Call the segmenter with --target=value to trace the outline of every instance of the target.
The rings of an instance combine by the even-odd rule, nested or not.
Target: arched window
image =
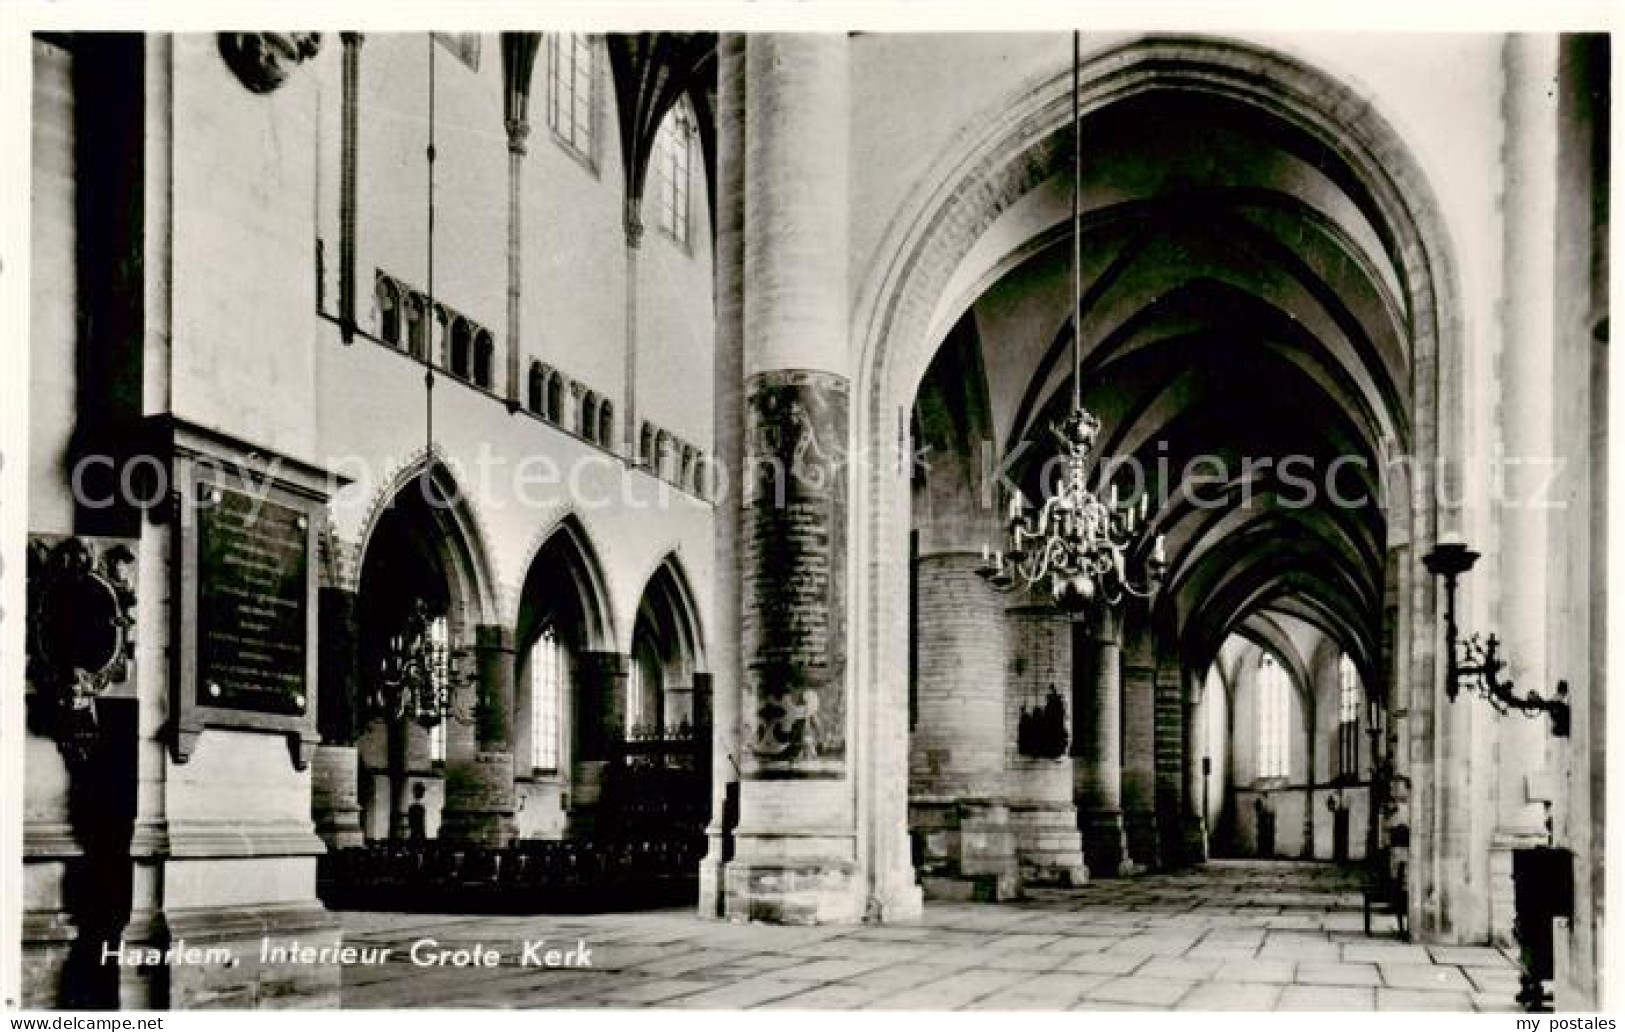
[[[597,414],[598,400],[596,395],[590,391],[584,392],[581,408],[579,427],[579,432],[582,437],[590,441],[597,427]]]
[[[613,407],[611,402],[605,399],[600,407],[597,430],[597,443],[605,447],[610,447],[613,437]]]
[[[545,419],[557,425],[563,417],[563,392],[564,388],[562,376],[554,372],[548,374],[546,392]]]
[[[529,369],[527,385],[527,409],[534,414],[544,415],[545,373],[541,363],[533,361]]]
[[[531,739],[533,768],[545,770],[556,770],[559,762],[559,714],[568,672],[568,653],[554,629],[549,626],[532,646],[530,658],[531,692]]]
[[[1339,743],[1337,775],[1342,778],[1353,779],[1359,776],[1359,729],[1361,687],[1358,672],[1351,657],[1345,654],[1339,660]]]
[[[376,291],[379,314],[379,335],[382,340],[393,346],[399,346],[401,342],[401,319],[400,294],[396,285],[389,277],[380,275],[377,279]]]
[[[654,471],[654,443],[655,439],[653,427],[645,421],[640,435],[639,450],[638,458],[643,466],[647,469]]]
[[[692,487],[696,494],[702,498],[708,498],[707,475],[710,460],[705,453],[697,451],[693,470]]]
[[[653,458],[655,475],[664,478],[669,478],[671,465],[672,438],[666,431],[662,430],[657,432],[656,439],[655,454]]]
[[[450,352],[449,367],[453,375],[466,380],[470,378],[471,364],[471,333],[469,323],[459,316],[453,318],[450,330]]]
[[[549,36],[549,62],[548,121],[559,140],[578,155],[590,162],[594,159],[594,95],[595,81],[591,43],[586,35],[578,33],[554,33]]]
[[[1260,664],[1258,680],[1259,736],[1259,776],[1263,778],[1287,777],[1289,773],[1290,739],[1290,685],[1288,676],[1272,655],[1265,654]]]
[[[480,329],[475,338],[474,361],[474,379],[476,384],[483,388],[490,388],[493,382],[494,342],[489,330]]]
[[[446,722],[450,715],[442,714],[440,720],[428,728],[428,748],[430,761],[443,764],[447,759],[446,750]],[[429,624],[428,635],[431,642],[443,653],[449,650],[449,630],[446,616],[442,614],[433,618]]]
[[[406,323],[406,342],[409,353],[415,358],[422,359],[426,356],[426,324],[423,298],[415,293],[407,293],[404,304]]]
[[[696,452],[691,446],[684,446],[682,453],[682,462],[678,485],[687,490],[692,487]]]
[[[680,98],[664,119],[657,134],[653,156],[656,177],[657,225],[677,242],[686,246],[689,240],[689,223],[691,160],[694,134],[694,119],[687,98]]]

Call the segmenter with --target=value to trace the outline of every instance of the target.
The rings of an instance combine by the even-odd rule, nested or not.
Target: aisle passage
[[[391,947],[389,962],[346,968],[344,1006],[609,1007],[852,1009],[1512,1010],[1518,975],[1511,952],[1489,947],[1422,946],[1399,941],[1388,918],[1368,938],[1361,930],[1359,873],[1319,863],[1215,861],[1199,871],[1096,882],[1075,890],[1035,892],[1030,899],[1010,904],[929,904],[920,925],[799,928],[704,921],[685,910],[635,914],[505,917],[347,913],[343,915],[347,944]],[[407,951],[428,938],[417,954],[482,944],[500,956],[494,967],[425,967],[412,964]],[[525,945],[544,938],[531,958],[585,944],[591,967],[524,966]],[[580,963],[561,952],[558,962]]]

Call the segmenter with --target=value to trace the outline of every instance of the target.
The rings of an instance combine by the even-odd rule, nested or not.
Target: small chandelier
[[[369,700],[373,712],[391,722],[410,720],[425,728],[435,727],[449,716],[464,724],[473,719],[455,709],[455,689],[475,679],[457,671],[464,656],[461,651],[451,649],[445,633],[445,624],[432,616],[428,603],[419,597],[409,608],[402,629],[391,637],[379,665],[378,675]]]
[[[1074,31],[1072,111],[1074,154],[1072,201],[1072,411],[1051,427],[1064,457],[1064,471],[1059,490],[1034,511],[1019,490],[1010,498],[1007,548],[993,551],[984,545],[980,573],[995,589],[1005,592],[1046,587],[1061,610],[1077,612],[1099,601],[1114,607],[1126,597],[1149,598],[1156,593],[1167,567],[1163,536],[1159,534],[1142,571],[1130,568],[1148,511],[1149,495],[1120,502],[1114,484],[1104,502],[1089,487],[1090,456],[1102,424],[1081,403],[1081,276],[1080,181],[1081,177],[1080,34]]]

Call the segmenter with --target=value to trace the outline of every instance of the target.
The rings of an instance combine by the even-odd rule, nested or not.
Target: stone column
[[[318,718],[322,744],[317,747],[312,758],[312,815],[317,833],[332,850],[362,845],[365,837],[360,823],[358,738],[361,725],[358,718],[359,693],[358,642],[354,593],[339,587],[321,588],[318,602],[320,679],[318,689]]]
[[[979,554],[952,551],[919,557],[917,566],[918,712],[910,753],[910,824],[925,840],[925,890],[928,897],[1002,900],[1016,896],[1020,889],[1015,840],[1004,799],[1006,752],[1014,736],[1006,722],[1004,599],[978,576]]]
[[[533,69],[541,38],[539,33],[507,32],[502,34],[504,93],[504,122],[508,143],[507,330],[506,395],[509,412],[517,410],[521,404],[521,335],[522,169],[529,129],[528,116],[529,92]]]
[[[1558,98],[1551,85],[1558,79],[1558,38],[1553,36],[1517,35],[1506,40],[1507,83],[1504,106],[1509,125],[1503,152],[1507,167],[1504,284],[1506,335],[1502,350],[1500,444],[1507,457],[1500,509],[1500,555],[1483,558],[1469,577],[1493,584],[1492,577],[1517,589],[1499,593],[1492,622],[1504,635],[1505,675],[1521,689],[1549,695],[1557,678],[1549,673],[1546,615],[1551,577],[1547,552],[1549,513],[1538,501],[1557,497],[1548,490],[1553,476],[1553,374],[1557,253],[1552,227],[1557,207]],[[1491,843],[1489,900],[1491,933],[1496,943],[1511,943],[1513,913],[1512,850],[1545,843],[1544,808],[1548,722],[1508,718],[1497,721],[1496,805]]]
[[[1183,735],[1185,723],[1183,674],[1176,658],[1159,653],[1155,674],[1155,732],[1156,780],[1155,795],[1161,854],[1170,865],[1186,860],[1182,831],[1185,767]]]
[[[740,524],[732,515],[738,508],[742,438],[740,387],[743,381],[744,243],[744,58],[746,36],[723,32],[718,39],[717,157],[715,263],[716,337],[713,361],[713,413],[714,447],[707,494],[717,502],[714,532],[717,581],[713,604],[713,633],[708,641],[712,695],[712,799],[707,854],[700,866],[700,915],[720,918],[724,913],[724,870],[733,853],[739,789],[741,672],[738,633],[741,612],[739,568]]]
[[[1155,657],[1147,633],[1135,634],[1121,659],[1122,736],[1122,795],[1125,835],[1131,859],[1142,868],[1158,868],[1162,862],[1155,801],[1156,755]]]
[[[572,685],[575,696],[574,742],[572,752],[571,801],[568,824],[572,838],[584,835],[597,827],[597,811],[602,798],[605,771],[624,732],[627,686],[631,659],[624,654],[605,651],[586,651],[576,655],[572,670]]]
[[[636,396],[639,316],[639,259],[644,228],[641,211],[642,197],[629,194],[624,207],[625,273],[624,322],[625,327],[624,378],[624,410],[621,415],[622,433],[622,455],[629,457],[637,457],[637,417]]]
[[[724,911],[730,917],[801,923],[857,921],[869,901],[858,851],[846,639],[847,607],[848,484],[845,463],[849,435],[847,215],[848,43],[843,34],[765,34],[750,37],[745,54],[743,457],[741,551],[742,783],[736,855],[726,870]]]
[[[1193,674],[1188,679],[1182,702],[1181,742],[1182,766],[1182,781],[1180,795],[1181,858],[1188,864],[1201,864],[1207,859],[1207,831],[1203,809],[1203,736],[1199,733],[1203,686],[1202,681]]]
[[[451,842],[467,842],[493,848],[505,846],[516,834],[513,765],[510,724],[514,693],[515,647],[512,630],[498,625],[477,626],[475,653],[477,688],[475,749],[471,756],[448,756],[445,795],[439,838]]]
[[[1008,644],[1008,685],[1005,717],[1006,797],[1023,885],[1075,885],[1086,883],[1088,875],[1073,797],[1074,763],[1071,753],[1071,690],[1073,663],[1071,618],[1049,607],[1025,606],[1006,610],[1006,637]],[[1011,728],[1019,728],[1025,711],[1048,709],[1053,691],[1065,709],[1062,724],[1068,739],[1059,757],[1035,757],[1021,754]]]
[[[356,255],[357,251],[357,177],[359,138],[358,124],[360,51],[364,36],[359,32],[340,33],[343,49],[342,70],[340,219],[340,321],[342,338],[348,345],[352,340],[356,329],[357,291]]]
[[[1121,625],[1118,613],[1106,609],[1074,625],[1075,639],[1074,715],[1076,752],[1075,796],[1089,870],[1098,878],[1133,874],[1134,867],[1128,855],[1123,822],[1121,787]]]

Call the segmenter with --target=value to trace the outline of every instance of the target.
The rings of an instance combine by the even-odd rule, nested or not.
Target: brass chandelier
[[[1073,141],[1072,236],[1072,410],[1050,428],[1060,447],[1065,467],[1057,490],[1035,509],[1018,489],[1009,501],[1006,548],[991,551],[985,544],[979,574],[1000,592],[1047,589],[1060,609],[1076,613],[1098,602],[1115,607],[1126,597],[1149,598],[1156,593],[1167,567],[1163,535],[1157,535],[1150,556],[1142,556],[1141,538],[1148,512],[1149,495],[1120,501],[1114,485],[1104,501],[1089,487],[1091,456],[1102,423],[1081,405],[1081,189],[1080,34],[1074,31],[1072,110]]]

